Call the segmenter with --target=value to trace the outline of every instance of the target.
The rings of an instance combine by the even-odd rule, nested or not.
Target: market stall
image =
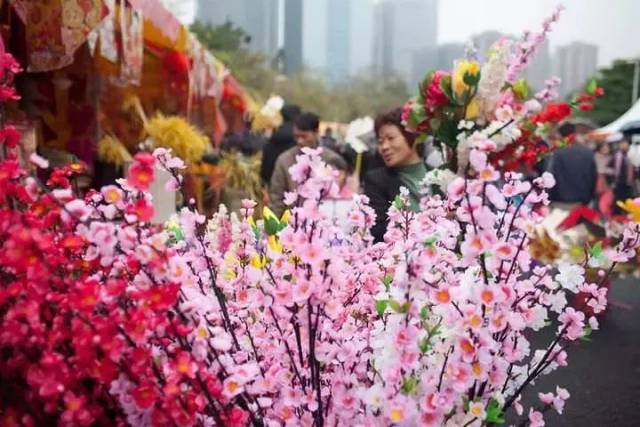
[[[207,140],[206,147],[199,146],[194,157],[187,158],[187,194],[202,203],[203,179],[212,172],[199,162],[202,153],[221,142],[225,133],[242,127],[251,102],[245,91],[224,66],[157,0],[95,0],[83,2],[58,0],[43,2],[13,0],[1,3],[2,33],[8,48],[19,60],[26,70],[19,78],[18,85],[22,99],[15,120],[24,128],[31,128],[36,136],[39,151],[57,163],[68,163],[81,160],[87,164],[94,186],[108,184],[123,174],[124,166],[149,136],[149,122],[158,117],[176,117],[177,129],[191,126],[201,130]]]

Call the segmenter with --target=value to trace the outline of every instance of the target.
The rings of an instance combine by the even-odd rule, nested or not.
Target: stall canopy
[[[640,125],[640,100],[638,100],[627,112],[611,123],[606,126],[596,130],[592,133],[597,138],[609,141],[613,141],[621,139],[623,135],[623,132],[627,131],[629,126],[635,123]]]

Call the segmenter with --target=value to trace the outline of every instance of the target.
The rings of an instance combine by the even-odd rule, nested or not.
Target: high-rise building
[[[522,77],[526,79],[530,86],[536,91],[538,91],[544,88],[544,81],[552,77],[550,52],[548,39],[546,41],[539,45],[531,61],[525,69]]]
[[[438,46],[437,53],[437,58],[436,63],[434,68],[444,70],[452,70],[454,67],[454,62],[459,59],[464,57],[465,51],[465,44],[461,43],[446,43]]]
[[[265,53],[268,57],[275,57],[279,48],[278,42],[279,26],[278,0],[199,0],[196,19],[215,25],[219,25],[230,22],[243,29],[251,38],[249,48]]]
[[[327,35],[326,52],[326,61],[327,74],[330,82],[334,84],[343,82],[349,77],[350,69],[351,13],[351,5],[349,1],[339,0],[328,0],[328,4],[326,20]]]
[[[473,46],[477,51],[478,59],[484,61],[486,54],[491,47],[495,42],[501,38],[510,37],[497,31],[490,30],[473,36],[471,40],[473,44]]]
[[[538,90],[542,89],[544,85],[544,81],[550,77],[551,69],[551,65],[548,40],[539,45],[529,64],[527,66],[520,77],[526,79],[529,84],[534,90]],[[471,38],[472,42],[477,51],[479,59],[484,60],[487,52],[496,41],[504,37],[514,40],[514,37],[509,36],[496,31],[486,31]]]
[[[559,88],[559,95],[565,96],[579,89],[597,70],[598,56],[598,46],[581,42],[574,42],[570,44],[558,47],[556,51],[554,67],[556,75],[561,78],[562,82]]]
[[[423,72],[415,61],[420,60],[420,52],[427,52],[431,48],[434,53],[437,43],[437,17],[438,5],[437,0],[381,0],[376,7],[375,16],[374,61],[376,72],[380,74],[397,74],[412,86],[422,79]]]
[[[284,0],[284,21],[284,72],[289,75],[294,74],[302,70],[303,66],[303,13],[304,9],[303,4],[303,0]]]
[[[369,73],[372,71],[373,59],[372,42],[374,34],[373,23],[374,25],[374,0],[349,0],[348,2],[351,6],[350,15],[351,13],[350,36],[350,54],[350,75],[353,76],[363,73]]]
[[[328,33],[328,16],[329,12],[328,7],[329,0],[303,0],[303,25],[302,29],[303,45],[303,62],[305,66],[321,75],[326,75],[328,60],[327,56],[329,52],[328,45],[329,40]]]

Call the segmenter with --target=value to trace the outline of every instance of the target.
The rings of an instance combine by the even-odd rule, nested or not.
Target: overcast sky
[[[606,66],[615,58],[640,56],[640,0],[566,0],[562,2],[566,9],[550,37],[551,47],[577,40],[590,42],[599,45],[599,63]],[[439,42],[466,41],[472,35],[490,29],[495,29],[506,33],[519,34],[525,29],[537,30],[545,17],[549,15],[559,1],[553,0],[440,0],[439,29]]]
[[[640,56],[640,0],[563,0],[566,9],[550,38],[552,47],[578,40],[590,42],[599,45],[599,65],[607,65],[614,59]],[[439,0],[439,42],[466,41],[474,34],[493,29],[516,35],[527,29],[535,31],[543,20],[559,2],[555,0]],[[168,0],[175,2],[184,2],[185,20],[189,23],[193,18],[195,0]]]

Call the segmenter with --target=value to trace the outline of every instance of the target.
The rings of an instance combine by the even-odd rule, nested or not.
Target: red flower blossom
[[[151,384],[145,383],[135,388],[132,393],[133,398],[137,406],[142,409],[147,409],[151,407],[154,403],[156,399],[156,392],[154,386]]]
[[[144,153],[138,153],[134,158],[134,162],[129,169],[127,179],[128,184],[141,191],[147,191],[154,179],[154,169],[155,159],[151,154],[142,152]]]
[[[20,133],[18,132],[14,126],[7,126],[0,130],[0,144],[3,144],[9,148],[15,148],[20,141],[21,137]]]
[[[126,209],[127,213],[133,214],[137,217],[139,221],[145,222],[149,221],[153,218],[155,211],[153,206],[150,202],[143,198],[139,198],[134,204],[128,205]]]
[[[445,71],[437,70],[433,75],[428,85],[424,88],[424,95],[425,103],[427,108],[432,110],[438,107],[449,104],[449,99],[442,89],[441,84],[442,78],[451,75]]]

